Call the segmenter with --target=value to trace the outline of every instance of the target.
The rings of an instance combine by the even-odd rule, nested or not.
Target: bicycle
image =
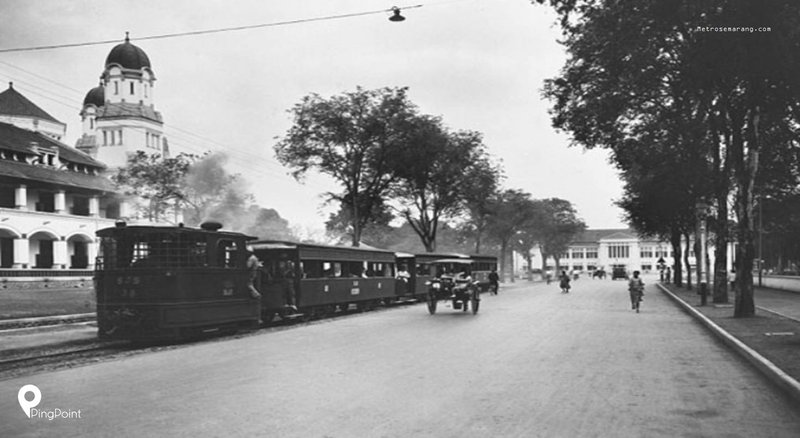
[[[643,292],[640,290],[636,291],[631,291],[630,295],[631,295],[632,310],[636,310],[636,313],[639,313],[642,300],[643,300]]]

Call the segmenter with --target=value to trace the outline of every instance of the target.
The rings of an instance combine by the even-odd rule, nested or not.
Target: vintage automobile
[[[623,267],[614,267],[612,271],[612,277],[611,275],[612,280],[621,279],[628,279],[628,275],[627,270]]]
[[[463,259],[441,259],[432,262],[441,269],[442,274],[428,281],[428,287],[427,306],[430,314],[435,314],[439,300],[450,300],[454,310],[462,310],[466,312],[471,307],[473,315],[478,313],[480,301],[480,286],[478,281],[471,278],[470,274],[471,261]]]

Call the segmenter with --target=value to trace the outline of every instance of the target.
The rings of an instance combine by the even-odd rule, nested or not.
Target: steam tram
[[[434,279],[467,267],[474,278],[489,284],[485,277],[496,265],[496,258],[448,254],[408,254],[368,248],[339,247],[282,241],[262,240],[239,233],[221,231],[219,223],[204,223],[200,228],[153,226],[127,226],[123,224],[96,232],[101,241],[95,275],[99,337],[140,340],[179,339],[213,332],[257,328],[261,319],[266,323],[272,322],[277,316],[308,319],[352,308],[367,310],[379,305],[407,299],[430,300],[428,284]],[[255,285],[261,295],[260,299],[252,297],[249,288],[251,278],[247,266],[248,250],[253,251],[262,264],[257,273]],[[456,259],[451,263],[442,263],[445,258]]]
[[[191,337],[210,332],[258,327],[259,318],[258,300],[251,297],[248,287],[249,276],[246,264],[245,242],[256,238],[239,233],[218,231],[221,225],[216,223],[205,223],[198,229],[179,227],[145,226],[130,226],[120,223],[116,227],[99,230],[96,234],[101,240],[95,275],[98,333],[101,338],[111,338],[141,340],[172,339]]]

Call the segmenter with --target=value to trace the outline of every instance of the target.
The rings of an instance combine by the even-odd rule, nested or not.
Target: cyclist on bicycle
[[[632,307],[632,309],[638,312],[639,308],[639,304],[642,300],[643,292],[644,288],[644,284],[639,276],[640,272],[638,271],[633,271],[633,277],[629,281],[629,291]]]
[[[566,271],[562,269],[562,272],[560,276],[560,287],[562,291],[562,293],[569,293],[570,287],[570,278]]]

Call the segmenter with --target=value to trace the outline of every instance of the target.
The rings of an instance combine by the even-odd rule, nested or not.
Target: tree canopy
[[[388,166],[389,151],[404,147],[403,135],[408,129],[409,119],[415,115],[416,109],[406,96],[406,88],[383,88],[369,91],[359,87],[354,91],[327,98],[314,94],[308,95],[289,111],[294,117],[293,125],[274,147],[277,158],[284,165],[292,169],[292,175],[299,180],[311,169],[330,176],[342,186],[342,192],[327,192],[328,199],[336,201],[349,208],[353,246],[359,246],[362,228],[380,214],[384,198],[395,177]]]
[[[754,230],[753,211],[760,175],[782,171],[762,160],[766,155],[794,158],[791,150],[796,149],[800,84],[796,73],[800,64],[800,4],[787,0],[771,2],[724,0],[705,2],[664,1],[558,0],[537,0],[552,5],[559,14],[569,58],[560,75],[546,84],[545,94],[553,101],[553,126],[571,133],[575,144],[588,148],[609,148],[628,183],[626,207],[638,208],[630,217],[655,222],[641,202],[640,190],[652,190],[647,184],[647,173],[656,168],[669,184],[682,187],[686,194],[684,209],[699,201],[711,202],[715,216],[718,251],[725,247],[728,203],[732,199],[736,215],[737,275],[736,316],[753,315],[752,279]],[[737,31],[716,32],[712,29],[738,27]],[[671,223],[673,238],[678,226]],[[665,231],[664,223],[660,223],[658,233]],[[654,157],[673,158],[653,162]],[[769,178],[789,182],[791,178]],[[749,26],[761,27],[749,32]]]

